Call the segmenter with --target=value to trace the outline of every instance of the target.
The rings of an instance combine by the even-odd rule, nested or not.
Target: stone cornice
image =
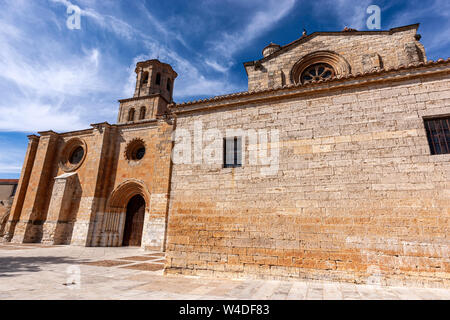
[[[35,140],[39,140],[40,138],[40,137],[34,134],[30,135],[27,136],[27,137],[30,141]]]
[[[159,65],[167,68],[172,72],[175,77],[179,76],[178,75],[173,69],[171,65],[162,62],[157,59],[150,59],[152,60],[142,61],[137,63],[135,71],[137,73],[140,68],[144,68],[150,66],[151,66],[154,64],[159,64]]]
[[[47,130],[49,131],[42,131],[37,133],[42,137],[47,136],[56,136],[59,134],[57,133],[52,130]]]
[[[158,93],[155,94],[147,95],[148,96],[136,97],[130,98],[118,100],[119,103],[123,103],[133,101],[146,100],[144,99],[153,98],[158,96],[160,97],[165,101],[168,103],[172,103],[169,101],[160,94]]]
[[[288,85],[278,88],[236,93],[202,100],[183,103],[179,105],[174,104],[169,106],[173,113],[178,114],[208,109],[212,109],[239,105],[260,102],[264,102],[276,99],[284,99],[301,95],[310,94],[339,89],[378,83],[399,81],[414,78],[419,78],[436,74],[445,73],[450,73],[450,58],[446,60],[441,59],[435,62],[433,61],[406,66],[402,66],[392,69],[383,69],[362,74],[350,75],[343,77],[336,77],[323,81],[312,82],[304,85],[302,84]]]
[[[126,129],[124,130],[131,129],[139,129],[144,127],[153,126],[157,125],[158,121],[157,119],[151,119],[147,120],[142,120],[138,122],[129,123],[115,124],[111,126],[121,129]]]

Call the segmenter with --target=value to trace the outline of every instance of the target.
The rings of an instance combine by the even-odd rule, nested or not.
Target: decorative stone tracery
[[[314,81],[325,80],[331,78],[335,75],[335,72],[333,68],[329,65],[325,63],[318,63],[320,64],[315,64],[309,67],[302,73],[301,78],[302,83],[306,83]]]
[[[291,71],[291,81],[295,84],[309,82],[327,79],[336,76],[344,76],[351,73],[351,68],[348,62],[342,57],[336,53],[329,51],[317,51],[306,55],[299,60],[293,67]],[[324,69],[316,70],[316,67],[320,67]],[[321,70],[320,74],[316,73]],[[310,75],[305,79],[304,77]]]

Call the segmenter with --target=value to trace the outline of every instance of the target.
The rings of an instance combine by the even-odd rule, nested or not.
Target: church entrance
[[[125,226],[123,240],[123,246],[140,246],[142,237],[145,213],[145,200],[141,195],[137,195],[130,199],[127,206]]]

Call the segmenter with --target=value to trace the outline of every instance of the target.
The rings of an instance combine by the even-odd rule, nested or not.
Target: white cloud
[[[146,47],[149,52],[147,55],[142,55],[135,57],[133,66],[139,61],[141,61],[154,58],[155,56],[159,56],[161,60],[166,62],[172,65],[179,75],[175,83],[175,88],[174,92],[175,98],[188,98],[196,96],[218,95],[240,90],[240,88],[233,84],[224,77],[212,79],[207,77],[200,72],[198,68],[189,61],[183,58],[173,51],[154,42],[145,42]],[[130,66],[129,70],[132,71],[128,79],[125,91],[126,93],[131,94],[134,92],[136,76],[135,78],[134,68]]]
[[[51,104],[44,104],[38,101],[27,100],[23,99],[12,105],[0,105],[0,113],[2,116],[0,119],[0,127],[2,131],[30,132],[34,132],[50,130],[62,132],[67,131],[83,129],[88,125],[82,118],[81,108],[72,108],[68,110],[59,105]]]
[[[210,66],[210,67],[219,72],[224,73],[228,71],[231,66],[231,63],[230,63],[226,66],[224,66],[218,63],[217,61],[206,59],[205,61],[206,65]]]
[[[444,48],[450,44],[450,38],[447,33],[450,29],[450,2],[447,0],[434,0],[429,2],[428,2],[426,6],[420,5],[416,2],[408,3],[408,8],[396,14],[389,24],[389,27],[396,27],[415,23],[422,22],[426,19],[427,23],[421,25],[420,33],[423,35],[422,41],[425,45],[426,50],[438,53],[438,57],[444,58],[448,57],[448,52],[445,53],[447,56],[440,56],[440,50]],[[439,25],[432,24],[437,21]]]
[[[320,18],[323,14],[324,8],[332,8],[336,14],[336,18],[342,29],[345,27],[353,28],[358,30],[362,30],[366,29],[366,22],[369,15],[365,12],[369,6],[373,4],[373,0],[362,0],[358,1],[350,0],[326,0],[324,1],[316,1],[314,5],[314,15]]]
[[[74,3],[70,1],[66,0],[49,0],[52,2],[63,5],[67,8],[71,6],[76,6],[80,9],[80,13],[82,17],[90,18],[102,28],[110,31],[121,37],[128,39],[132,39],[138,36],[142,37],[146,37],[146,35],[134,29],[131,25],[124,21],[112,15],[102,14],[91,8],[82,8],[78,6]]]
[[[268,0],[263,2],[255,1],[252,10],[253,14],[249,19],[248,23],[234,32],[225,32],[220,35],[216,41],[212,42],[212,49],[218,54],[230,60],[236,52],[249,45],[254,40],[269,30],[288,14],[294,6],[297,0]]]
[[[99,48],[84,49],[80,43],[79,47],[58,37],[50,24],[40,26],[44,32],[38,32],[34,30],[33,25],[36,21],[30,21],[26,18],[34,19],[30,13],[35,11],[50,17],[52,16],[52,11],[33,2],[17,2],[0,13],[0,41],[2,45],[0,52],[0,88],[3,92],[0,104],[0,131],[36,132],[50,129],[61,132],[86,128],[92,120],[101,115],[109,115],[108,109],[105,105],[104,97],[111,95],[117,96],[118,89],[122,86],[116,79],[118,73],[116,69],[103,70],[107,67]],[[117,104],[110,104],[109,109],[117,109]],[[93,103],[98,112],[92,112]]]
[[[50,56],[46,59],[42,59],[38,62],[31,56],[23,54],[23,47],[17,48],[6,39],[0,37],[3,44],[2,50],[0,50],[0,77],[17,84],[20,90],[32,90],[37,96],[48,95],[78,95],[90,92],[106,91],[108,89],[105,83],[99,79],[99,62],[100,54],[97,49],[88,52],[83,56],[68,56],[54,58]]]

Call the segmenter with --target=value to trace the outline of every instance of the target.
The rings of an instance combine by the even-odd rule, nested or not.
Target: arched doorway
[[[127,207],[125,225],[123,239],[123,246],[140,246],[142,237],[145,213],[145,206],[146,204],[144,198],[140,195],[134,195],[129,201]]]

